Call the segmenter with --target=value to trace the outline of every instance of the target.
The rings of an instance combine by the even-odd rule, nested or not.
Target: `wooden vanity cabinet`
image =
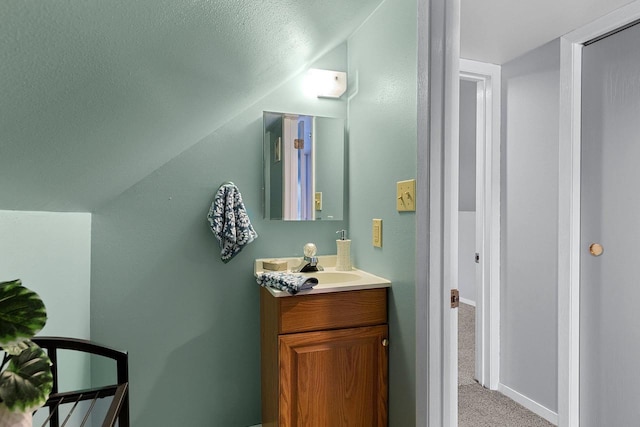
[[[383,288],[275,298],[267,289],[261,288],[261,332],[262,426],[295,427],[387,427],[388,357],[387,288]]]

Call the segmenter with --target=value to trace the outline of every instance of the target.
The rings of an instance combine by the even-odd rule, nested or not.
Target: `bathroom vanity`
[[[387,425],[388,332],[387,317],[387,289],[390,285],[389,281],[358,270],[353,270],[342,275],[330,267],[314,275],[319,278],[319,284],[314,289],[292,296],[284,292],[268,288],[260,288],[261,330],[262,426],[296,427],[331,426],[370,427]]]

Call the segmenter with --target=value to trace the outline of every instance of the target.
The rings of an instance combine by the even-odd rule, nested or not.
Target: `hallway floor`
[[[475,307],[461,303],[459,311],[459,338],[458,342],[459,384],[458,390],[459,404],[459,427],[548,427],[554,425],[500,393],[486,389],[478,384],[473,378],[474,374],[475,354]]]

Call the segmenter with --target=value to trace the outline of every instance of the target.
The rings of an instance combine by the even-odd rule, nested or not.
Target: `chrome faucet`
[[[303,251],[304,255],[303,259],[301,263],[298,267],[294,267],[291,271],[294,273],[301,272],[312,272],[323,271],[324,269],[322,266],[318,265],[318,258],[316,255],[317,249],[314,243],[307,243],[304,247]]]

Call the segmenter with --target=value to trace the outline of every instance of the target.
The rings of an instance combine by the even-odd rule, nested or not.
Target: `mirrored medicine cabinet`
[[[289,113],[263,112],[263,167],[264,215],[265,219],[293,221],[330,220],[342,220],[344,216],[345,163],[344,152],[345,123],[343,119]]]

